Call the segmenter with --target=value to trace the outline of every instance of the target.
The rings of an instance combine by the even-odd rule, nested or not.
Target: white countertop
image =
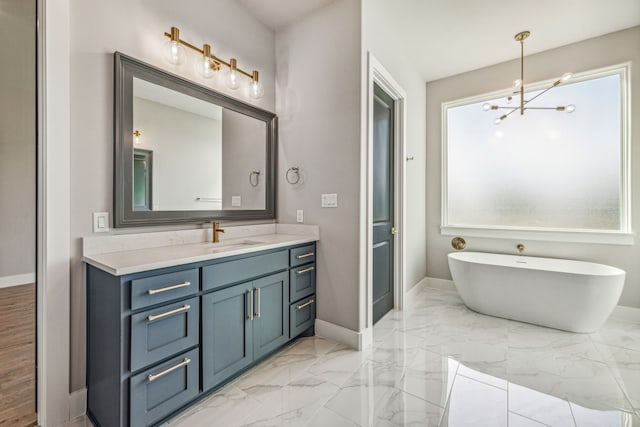
[[[242,237],[226,239],[219,243],[201,242],[177,244],[171,243],[164,246],[157,246],[140,248],[119,250],[112,252],[87,253],[86,247],[95,248],[95,237],[85,239],[83,261],[109,273],[117,276],[168,267],[244,254],[294,245],[312,242],[319,240],[317,226],[307,229],[297,228],[290,226],[274,227],[275,233],[267,234],[249,235],[247,227],[243,227],[242,233],[229,233],[231,238],[235,234]],[[139,239],[158,240],[158,232],[150,239],[143,233]],[[99,237],[104,240],[111,238],[116,240],[120,235]],[[172,233],[175,237],[175,232],[167,232]]]

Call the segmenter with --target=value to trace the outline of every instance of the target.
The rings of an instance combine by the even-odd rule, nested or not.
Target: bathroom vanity
[[[85,254],[84,260],[87,264],[87,414],[97,426],[139,426],[156,425],[217,388],[299,336],[313,334],[315,315],[315,271],[317,235],[267,234],[215,243],[201,242],[95,254]]]

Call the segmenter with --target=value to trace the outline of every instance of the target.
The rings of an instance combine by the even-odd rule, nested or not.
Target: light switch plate
[[[241,207],[241,196],[233,196],[232,195],[231,200],[232,207]]]
[[[299,209],[298,211],[297,209],[297,214],[296,219],[298,223],[303,223],[304,219],[304,215],[303,210]]]
[[[332,193],[328,194],[322,194],[321,197],[321,207],[335,208],[338,207],[338,195],[335,193]]]
[[[93,233],[104,232],[109,232],[109,212],[93,212]]]

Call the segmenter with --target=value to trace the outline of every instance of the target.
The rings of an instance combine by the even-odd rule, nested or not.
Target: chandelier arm
[[[525,106],[529,103],[547,92],[559,84],[560,81],[557,81],[549,87],[532,98],[523,102],[523,107]]]

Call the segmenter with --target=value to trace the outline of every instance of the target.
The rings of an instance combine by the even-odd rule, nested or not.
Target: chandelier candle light
[[[514,39],[520,43],[521,50],[520,61],[520,78],[513,82],[514,95],[519,93],[520,99],[520,105],[515,107],[511,106],[503,106],[493,105],[489,103],[485,103],[482,107],[484,111],[497,110],[502,109],[511,110],[495,119],[494,123],[498,125],[514,112],[519,110],[521,115],[524,115],[525,110],[531,109],[563,111],[571,114],[576,109],[575,105],[571,104],[565,106],[547,107],[534,107],[528,106],[529,103],[542,95],[551,89],[567,81],[572,77],[572,73],[565,73],[549,87],[539,93],[529,100],[525,100],[524,95],[525,91],[524,86],[524,40],[530,36],[530,31],[522,31],[514,36]],[[512,96],[508,96],[506,102],[509,103],[512,101]]]
[[[216,72],[220,70],[221,66],[225,66],[229,69],[226,75],[225,81],[227,86],[231,89],[237,89],[240,85],[239,76],[243,75],[251,80],[249,87],[249,93],[252,99],[260,99],[264,94],[264,87],[259,81],[259,71],[253,70],[251,74],[237,67],[237,59],[232,58],[227,62],[217,57],[211,53],[211,46],[205,43],[201,49],[181,39],[179,29],[175,27],[171,27],[170,33],[165,32],[164,36],[170,39],[165,43],[164,51],[165,57],[171,64],[180,65],[184,63],[186,58],[186,54],[185,47],[198,52],[201,56],[197,61],[195,65],[196,72],[203,78],[210,78],[214,76]]]

